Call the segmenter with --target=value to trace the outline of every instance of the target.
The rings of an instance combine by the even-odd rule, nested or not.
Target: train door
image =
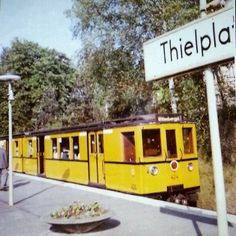
[[[39,175],[43,175],[44,173],[44,136],[38,136],[37,139],[37,150],[38,166],[38,173]]]
[[[174,129],[169,129],[167,130],[166,131],[166,138],[167,150],[167,154],[168,158],[177,158],[177,151],[176,134],[176,130]]]
[[[90,132],[89,135],[89,168],[90,182],[93,184],[105,185],[104,165],[104,161],[103,142],[103,135],[102,131],[98,131],[100,132]]]
[[[179,138],[182,137],[181,134],[180,126],[177,124],[172,124],[170,125],[166,125],[165,133],[166,137],[166,157],[169,159],[181,159],[183,154],[183,152],[181,148],[181,143],[182,139]]]
[[[104,132],[101,131],[97,132],[97,154],[98,170],[98,180],[99,184],[105,185],[103,184],[105,184],[105,180],[104,165],[104,154],[103,133]]]

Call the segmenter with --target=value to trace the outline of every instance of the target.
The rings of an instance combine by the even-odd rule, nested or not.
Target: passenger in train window
[[[58,159],[58,156],[56,148],[54,149],[53,147],[53,159]]]
[[[65,159],[64,160],[68,159],[69,156],[68,151],[68,149],[67,151],[64,147],[63,150],[61,153],[61,159]]]
[[[79,136],[74,136],[73,138],[72,136],[73,151],[73,159],[75,160],[79,160],[80,158],[80,149],[79,140]]]
[[[15,154],[18,158],[19,156],[19,146],[18,141],[15,141]]]
[[[32,140],[29,140],[28,143],[28,156],[31,157],[32,157],[33,153],[33,147]]]
[[[80,153],[76,154],[74,154],[74,158],[75,160],[79,160],[80,158]]]
[[[51,142],[52,140],[52,158],[54,159],[58,159],[59,157],[58,158],[57,145],[57,139],[56,138],[52,138]]]
[[[74,154],[74,159],[77,160],[78,158],[78,156],[75,152]]]
[[[80,158],[79,147],[77,142],[76,144],[74,144],[73,148],[74,158],[75,160],[79,160]]]

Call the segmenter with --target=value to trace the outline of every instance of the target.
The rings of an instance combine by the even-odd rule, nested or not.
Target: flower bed
[[[50,216],[54,219],[59,219],[64,218],[68,219],[71,218],[80,219],[97,216],[101,216],[102,214],[106,213],[106,210],[104,209],[96,202],[86,205],[87,204],[76,202],[74,202],[74,203],[66,207],[64,207],[55,211],[51,212]]]

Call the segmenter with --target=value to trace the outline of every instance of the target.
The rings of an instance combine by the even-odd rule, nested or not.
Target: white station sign
[[[147,81],[164,78],[169,76],[173,76],[182,73],[210,64],[230,59],[234,57],[235,31],[235,27],[234,12],[233,8],[222,10],[203,18],[192,22],[184,26],[153,39],[146,42],[143,47],[144,53],[145,77]]]

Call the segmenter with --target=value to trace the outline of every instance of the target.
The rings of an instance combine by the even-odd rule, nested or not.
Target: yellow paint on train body
[[[48,158],[45,162],[45,172],[47,177],[49,178],[61,180],[69,182],[71,182],[83,184],[88,184],[88,163],[86,162],[70,161],[52,160],[48,160]]]

